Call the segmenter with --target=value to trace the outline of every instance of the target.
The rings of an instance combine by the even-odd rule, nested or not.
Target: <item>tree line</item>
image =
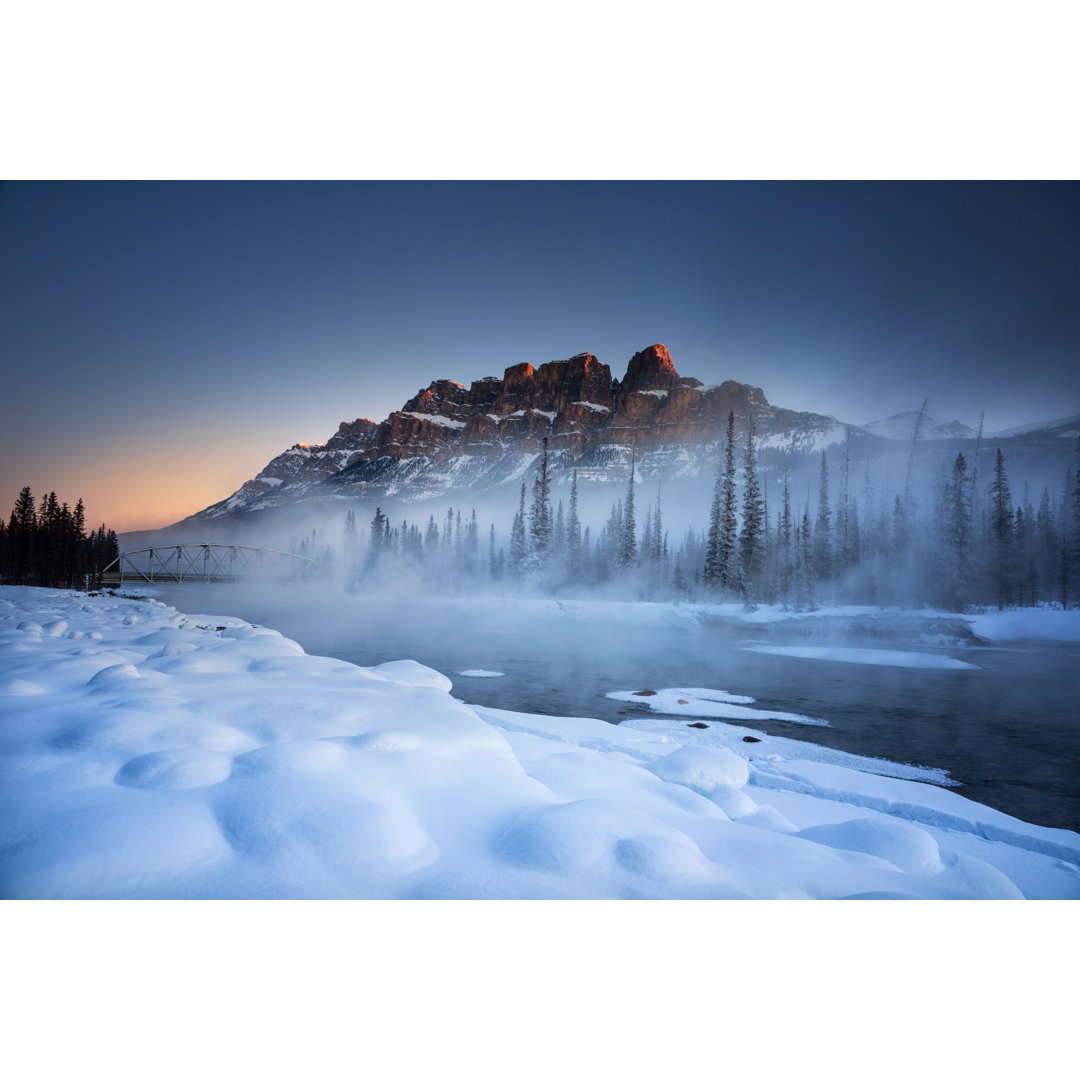
[[[674,598],[780,604],[800,610],[833,603],[940,607],[958,611],[975,606],[1014,607],[1050,603],[1065,607],[1080,605],[1080,473],[1067,472],[1058,498],[1044,488],[1036,508],[1027,491],[1014,502],[1004,456],[998,448],[991,475],[980,482],[976,465],[961,453],[941,467],[930,491],[916,492],[910,464],[903,490],[890,492],[875,477],[868,459],[858,479],[851,466],[850,442],[844,442],[841,460],[830,464],[822,451],[816,498],[795,506],[785,466],[778,506],[770,513],[757,462],[757,440],[752,417],[741,448],[736,443],[734,415],[729,416],[711,502],[701,524],[674,542],[664,527],[660,493],[641,511],[633,458],[625,492],[595,532],[579,519],[577,473],[573,472],[568,500],[552,506],[550,465],[546,440],[530,484],[523,480],[509,535],[501,537],[492,523],[483,542],[476,513],[450,509],[443,522],[393,524],[378,508],[363,545],[353,510],[346,517],[344,545],[349,579],[354,584],[411,568],[432,585],[462,588],[486,581],[563,591],[613,585],[620,595],[646,599]]]
[[[73,509],[58,500],[55,492],[48,492],[37,507],[30,486],[22,487],[7,523],[0,517],[0,583],[76,589],[99,586],[102,570],[120,554],[116,533],[103,525],[87,534],[84,503],[80,497]]]

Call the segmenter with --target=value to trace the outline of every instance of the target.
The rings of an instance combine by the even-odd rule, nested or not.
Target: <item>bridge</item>
[[[102,585],[122,585],[130,582],[147,583],[228,583],[247,580],[277,581],[310,579],[321,574],[321,568],[312,559],[286,552],[244,546],[204,543],[172,545],[146,548],[123,553],[102,572]]]

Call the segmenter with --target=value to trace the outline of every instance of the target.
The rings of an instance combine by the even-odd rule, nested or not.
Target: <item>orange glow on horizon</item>
[[[278,451],[223,445],[158,446],[153,453],[132,454],[116,448],[99,457],[88,455],[79,460],[38,460],[30,470],[5,469],[2,478],[0,512],[7,521],[21,487],[29,485],[38,506],[43,496],[54,490],[58,499],[73,508],[80,497],[84,503],[88,531],[103,524],[119,533],[164,528],[228,497],[246,481],[254,477]]]

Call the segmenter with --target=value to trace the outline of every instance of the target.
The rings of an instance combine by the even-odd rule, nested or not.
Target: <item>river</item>
[[[699,623],[673,616],[667,625],[635,619],[637,605],[604,604],[584,618],[549,605],[518,605],[513,601],[435,601],[421,597],[323,599],[298,604],[295,592],[184,585],[157,590],[162,599],[184,611],[227,613],[275,628],[312,652],[368,666],[408,656],[451,677],[455,696],[470,703],[518,711],[595,717],[615,724],[634,715],[653,715],[646,706],[606,698],[608,691],[702,686],[755,697],[755,707],[824,719],[830,726],[813,727],[775,719],[746,720],[741,725],[858,754],[947,770],[963,795],[1034,824],[1080,830],[1080,712],[1077,689],[1080,646],[1042,642],[1002,648],[944,636],[945,645],[928,644],[924,633],[957,629],[909,618],[894,621],[829,619],[750,626],[732,622]],[[973,670],[878,666],[747,651],[754,643],[889,648],[953,657],[977,666]],[[475,669],[503,672],[498,678],[464,677],[460,672]]]

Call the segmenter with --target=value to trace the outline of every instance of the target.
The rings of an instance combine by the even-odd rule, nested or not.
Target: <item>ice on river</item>
[[[955,898],[1080,897],[1080,835],[1019,821],[937,786],[876,772],[873,763],[784,739],[743,742],[747,729],[715,724],[705,731],[652,716],[617,726],[594,719],[531,715],[466,705],[453,697],[448,677],[407,659],[369,669],[311,654],[276,632],[231,617],[187,615],[156,601],[11,587],[0,589],[0,892],[4,897],[137,898],[777,898],[908,897]],[[700,707],[746,708],[745,699],[699,689],[681,693]]]
[[[731,694],[725,691],[705,688],[670,688],[660,690],[614,691],[607,694],[608,698],[647,706],[653,711],[675,716],[752,720],[776,719],[804,725],[829,726],[827,720],[783,711],[746,707],[756,699],[749,696]]]
[[[885,649],[852,647],[781,646],[752,644],[739,646],[746,651],[804,659],[893,667],[946,670],[978,670],[977,665],[939,654]]]

